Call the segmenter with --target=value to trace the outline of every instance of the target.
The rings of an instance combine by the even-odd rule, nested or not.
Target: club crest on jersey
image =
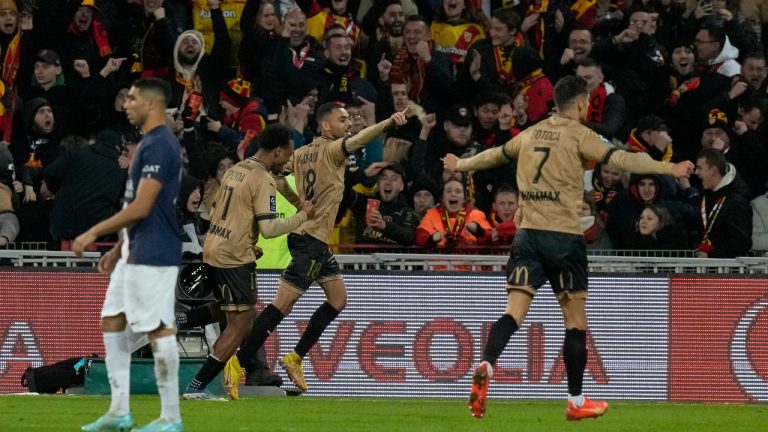
[[[271,195],[270,198],[270,211],[272,212],[276,212],[276,197],[275,195]]]

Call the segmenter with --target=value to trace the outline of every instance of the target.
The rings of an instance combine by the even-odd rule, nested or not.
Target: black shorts
[[[539,230],[521,229],[517,233],[513,241],[510,257],[507,267],[507,291],[520,290],[533,295],[548,279],[555,295],[560,299],[565,296],[572,297],[586,297],[588,287],[586,246],[582,235]]]
[[[257,296],[256,265],[253,263],[231,268],[221,268],[212,266],[208,266],[209,277],[215,285],[214,293],[222,311],[243,311],[254,310],[256,307]]]
[[[297,294],[303,294],[315,280],[320,284],[331,280],[342,279],[340,268],[333,254],[327,244],[309,235],[292,233],[288,237],[288,247],[292,257],[291,262],[281,275],[281,279],[286,282],[296,290]]]

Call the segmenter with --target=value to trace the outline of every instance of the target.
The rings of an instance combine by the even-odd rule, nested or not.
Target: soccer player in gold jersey
[[[601,401],[593,401],[582,394],[583,375],[587,359],[586,339],[587,319],[585,309],[587,293],[587,261],[585,245],[579,223],[579,212],[583,199],[583,172],[588,161],[602,162],[635,173],[670,174],[676,177],[687,177],[693,172],[693,164],[687,161],[676,164],[655,161],[644,154],[630,153],[608,146],[598,135],[582,124],[589,109],[589,96],[584,79],[567,75],[555,85],[554,96],[557,113],[529,128],[502,146],[487,150],[471,158],[460,160],[449,154],[444,159],[444,168],[449,171],[472,171],[490,168],[516,159],[523,162],[518,164],[519,207],[515,217],[518,232],[513,242],[507,269],[507,306],[504,314],[492,327],[483,354],[483,360],[474,373],[469,403],[473,416],[480,418],[484,416],[489,382],[492,376],[493,367],[512,335],[522,324],[537,290],[548,280],[560,304],[566,329],[563,353],[567,373],[569,394],[565,417],[569,420],[601,416],[608,410],[608,403]]]
[[[344,191],[344,173],[348,156],[367,145],[392,124],[403,125],[407,122],[406,114],[408,109],[395,113],[388,119],[350,136],[351,121],[347,112],[340,104],[326,103],[317,108],[316,117],[321,134],[312,143],[297,150],[285,166],[284,172],[294,174],[300,199],[295,194],[291,198],[289,189],[280,188],[281,193],[296,204],[301,201],[312,201],[316,203],[316,217],[302,224],[288,236],[288,246],[293,259],[280,278],[276,298],[259,314],[253,329],[237,356],[242,360],[252,358],[254,353],[283,319],[313,282],[317,281],[328,299],[314,312],[294,351],[280,359],[280,364],[286,371],[289,377],[300,390],[307,391],[307,386],[303,372],[302,359],[321,336],[326,327],[336,318],[346,305],[347,293],[338,263],[328,246],[328,241]]]
[[[284,166],[293,154],[293,145],[290,131],[282,125],[269,125],[257,139],[259,147],[255,155],[236,164],[226,172],[216,196],[215,205],[211,214],[211,223],[203,249],[203,260],[216,287],[215,294],[222,311],[226,314],[227,326],[213,346],[213,351],[207,358],[200,370],[184,391],[184,399],[215,399],[206,387],[223,369],[250,331],[256,310],[256,245],[260,232],[266,239],[289,233],[313,217],[315,210],[311,200],[306,200],[301,203],[299,212],[288,218],[279,218],[276,209],[276,182],[273,176],[281,173]],[[237,382],[233,382],[230,397],[237,398]]]

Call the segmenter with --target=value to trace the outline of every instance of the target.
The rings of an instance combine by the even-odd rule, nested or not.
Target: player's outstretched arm
[[[344,142],[345,150],[347,154],[351,154],[360,149],[368,145],[388,127],[393,124],[401,126],[407,123],[407,114],[409,109],[407,106],[403,111],[394,113],[390,118],[376,124],[368,127],[359,132],[355,135]]]
[[[505,155],[502,147],[496,147],[481,152],[473,157],[462,159],[452,154],[448,154],[442,159],[444,170],[451,172],[463,172],[481,170],[499,166],[510,161]]]
[[[301,206],[300,210],[294,215],[287,218],[278,218],[276,214],[271,214],[269,218],[257,217],[259,229],[259,233],[265,238],[272,238],[292,232],[302,224],[313,217],[315,212],[314,204],[306,200]]]
[[[688,177],[693,171],[693,164],[687,161],[676,164],[665,162],[654,161],[647,153],[632,153],[609,146],[592,131],[588,130],[583,138],[580,142],[580,152],[582,156],[588,160],[601,163],[614,165],[626,171],[638,174],[652,174],[673,175],[678,178],[683,177]]]
[[[672,175],[678,178],[685,177],[689,177],[693,171],[694,167],[690,161],[685,161],[674,164],[667,162],[661,162],[653,160],[650,156],[644,153],[633,153],[619,150],[611,151],[603,159],[608,163],[630,172],[638,174],[653,174]]]

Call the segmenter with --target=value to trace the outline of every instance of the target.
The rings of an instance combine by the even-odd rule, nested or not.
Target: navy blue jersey
[[[145,134],[136,151],[131,164],[125,195],[125,203],[133,202],[141,178],[151,178],[161,182],[162,187],[147,217],[128,228],[129,253],[127,263],[156,266],[178,266],[181,262],[181,244],[179,223],[176,214],[176,200],[179,194],[181,179],[181,153],[179,141],[167,126],[163,125],[155,128]]]

